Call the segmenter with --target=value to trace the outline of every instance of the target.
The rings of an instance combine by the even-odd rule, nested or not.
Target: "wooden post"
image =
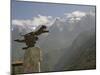
[[[25,50],[24,61],[24,66],[23,64],[24,68],[24,73],[30,73],[37,72],[41,72],[41,68],[40,66],[42,55],[41,57],[41,52],[40,48],[36,47],[33,47],[29,48]]]

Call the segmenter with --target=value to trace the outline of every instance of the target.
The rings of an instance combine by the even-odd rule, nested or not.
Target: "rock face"
[[[24,69],[24,73],[29,73],[36,72],[40,72],[40,64],[42,56],[41,55],[41,49],[37,47],[32,47],[25,50],[24,61],[24,65],[23,63]]]

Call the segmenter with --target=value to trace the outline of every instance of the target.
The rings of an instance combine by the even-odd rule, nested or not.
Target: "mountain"
[[[91,16],[89,15],[86,16],[81,19],[83,20],[74,23],[70,23],[68,20],[64,21],[59,20],[61,19],[56,19],[53,24],[49,29],[49,32],[47,36],[48,37],[42,38],[42,36],[40,36],[39,45],[43,52],[43,60],[44,58],[43,66],[46,66],[44,67],[43,67],[43,71],[53,71],[55,70],[54,67],[59,61],[63,54],[64,55],[68,49],[76,38],[78,38],[78,36],[81,37],[78,35],[86,31],[93,29],[95,29],[95,21],[93,17],[89,17]],[[69,54],[71,53],[68,53],[68,57],[66,58],[70,57]]]
[[[51,26],[51,27],[48,28],[49,30],[48,36],[44,38],[41,37],[43,36],[40,36],[40,38],[39,43],[40,41],[39,45],[40,47],[47,51],[49,50],[47,49],[53,50],[61,48],[65,48],[63,47],[71,45],[72,41],[82,32],[95,28],[95,18],[93,16],[87,15],[84,17],[79,21],[72,23],[73,22],[69,22],[69,20],[61,21],[61,19],[57,18],[56,18],[54,22]]]
[[[77,38],[73,41],[72,45],[68,48],[67,47],[64,53],[56,65],[54,69],[54,71],[58,71],[69,70],[79,70],[83,69],[81,70],[88,69],[95,69],[96,67],[96,44],[95,31],[93,30],[89,31],[86,31],[79,34],[79,36],[77,36]]]
[[[23,59],[24,51],[22,49],[23,46],[25,46],[25,44],[21,44],[14,41],[15,39],[22,38],[21,36],[20,38],[19,32],[20,34],[19,30],[19,26],[15,26],[13,30],[12,32],[11,30],[11,37],[12,35],[11,40],[11,49],[12,57],[12,61],[20,60]]]

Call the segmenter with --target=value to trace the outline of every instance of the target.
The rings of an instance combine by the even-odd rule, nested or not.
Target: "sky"
[[[87,6],[83,5],[85,6],[81,5],[83,6],[77,5],[72,5],[68,4],[70,5],[64,4],[55,4],[51,3],[53,4],[47,3],[42,3],[30,2],[26,2],[12,1],[12,19],[31,19],[33,17],[37,16],[39,14],[46,16],[60,17],[65,15],[62,14],[67,13],[68,13],[78,10],[87,12],[91,11],[91,9],[95,8],[92,6]]]

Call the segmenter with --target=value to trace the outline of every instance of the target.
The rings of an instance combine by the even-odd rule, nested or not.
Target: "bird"
[[[46,26],[44,25],[42,25],[37,31],[33,31],[24,35],[20,35],[24,37],[25,38],[21,40],[19,39],[13,40],[20,43],[24,43],[28,46],[27,47],[23,47],[22,49],[26,49],[30,47],[34,47],[36,43],[37,40],[38,42],[39,37],[38,36],[44,33],[48,33],[50,31],[48,31]]]

